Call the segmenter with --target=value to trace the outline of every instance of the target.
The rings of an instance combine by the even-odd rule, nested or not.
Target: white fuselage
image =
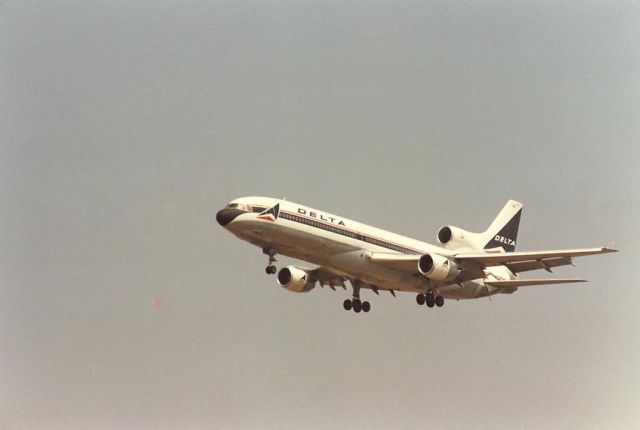
[[[453,255],[453,251],[360,223],[349,219],[292,202],[265,197],[244,197],[230,203],[252,207],[253,211],[240,214],[225,226],[234,235],[263,249],[322,266],[338,275],[363,282],[381,290],[396,290],[420,293],[435,287],[440,295],[446,298],[463,299],[483,297],[495,293],[485,286],[482,278],[461,283],[435,283],[421,274],[393,270],[371,262],[367,257],[373,252],[379,253],[416,254],[434,253],[446,256]],[[515,279],[514,275],[505,266],[496,266],[485,269],[485,278]],[[276,216],[259,217],[260,208],[265,210],[277,205],[279,210]]]

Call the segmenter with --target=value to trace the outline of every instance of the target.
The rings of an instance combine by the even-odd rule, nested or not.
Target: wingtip
[[[511,204],[514,208],[517,207],[521,208],[523,207],[523,203],[515,199],[512,199],[508,200],[507,204]]]
[[[601,249],[603,253],[608,253],[619,252],[619,250],[617,249],[612,248],[608,247],[604,246],[606,247],[602,247]]]

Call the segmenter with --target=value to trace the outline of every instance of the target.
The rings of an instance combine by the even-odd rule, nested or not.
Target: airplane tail
[[[482,243],[484,244],[483,248],[488,249],[501,247],[507,252],[511,252],[515,251],[518,229],[523,206],[521,203],[514,200],[509,200],[501,211],[486,231],[481,234]]]

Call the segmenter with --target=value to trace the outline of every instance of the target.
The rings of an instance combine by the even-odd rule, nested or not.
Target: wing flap
[[[336,287],[346,288],[344,284],[347,278],[341,274],[326,267],[321,266],[314,269],[308,270],[309,273],[313,280],[318,282],[322,286],[326,285]]]
[[[337,271],[325,266],[320,266],[314,269],[306,269],[310,275],[312,280],[317,283],[321,287],[327,286],[333,290],[337,288],[347,289],[346,283],[347,281],[352,282],[352,278],[341,272]],[[395,290],[376,285],[365,283],[359,283],[360,288],[373,290],[375,294],[379,294],[379,291],[388,291],[395,296]],[[406,291],[413,291],[411,288]]]
[[[543,269],[550,271],[551,268],[566,265],[573,265],[572,259],[569,257],[558,257],[556,258],[552,258],[540,260],[531,261],[511,262],[506,264],[507,266],[512,272],[517,273],[528,271]]]
[[[485,281],[485,285],[492,287],[499,288],[521,287],[528,286],[543,285],[587,282],[583,279],[531,279],[529,280],[509,280]]]
[[[486,266],[506,264],[518,262],[528,261],[532,262],[541,261],[558,258],[569,258],[574,257],[617,252],[617,250],[605,247],[596,248],[565,250],[522,252],[498,253],[480,253],[456,254],[455,259],[462,262],[466,261],[476,263],[482,264]]]

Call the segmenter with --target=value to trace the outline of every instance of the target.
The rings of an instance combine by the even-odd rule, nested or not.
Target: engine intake
[[[448,249],[472,248],[473,249],[482,248],[481,239],[479,234],[470,232],[454,226],[445,226],[440,228],[437,234],[438,241]]]
[[[280,285],[288,291],[300,293],[309,291],[315,287],[315,282],[310,280],[309,274],[306,270],[293,266],[287,266],[280,269],[277,275],[278,284]]]
[[[441,244],[445,244],[449,242],[453,237],[453,233],[451,228],[447,226],[441,228],[438,232],[437,236],[438,240]]]
[[[453,280],[462,272],[455,262],[443,256],[436,254],[425,254],[418,260],[418,270],[425,276],[431,279],[439,281],[448,281]]]

